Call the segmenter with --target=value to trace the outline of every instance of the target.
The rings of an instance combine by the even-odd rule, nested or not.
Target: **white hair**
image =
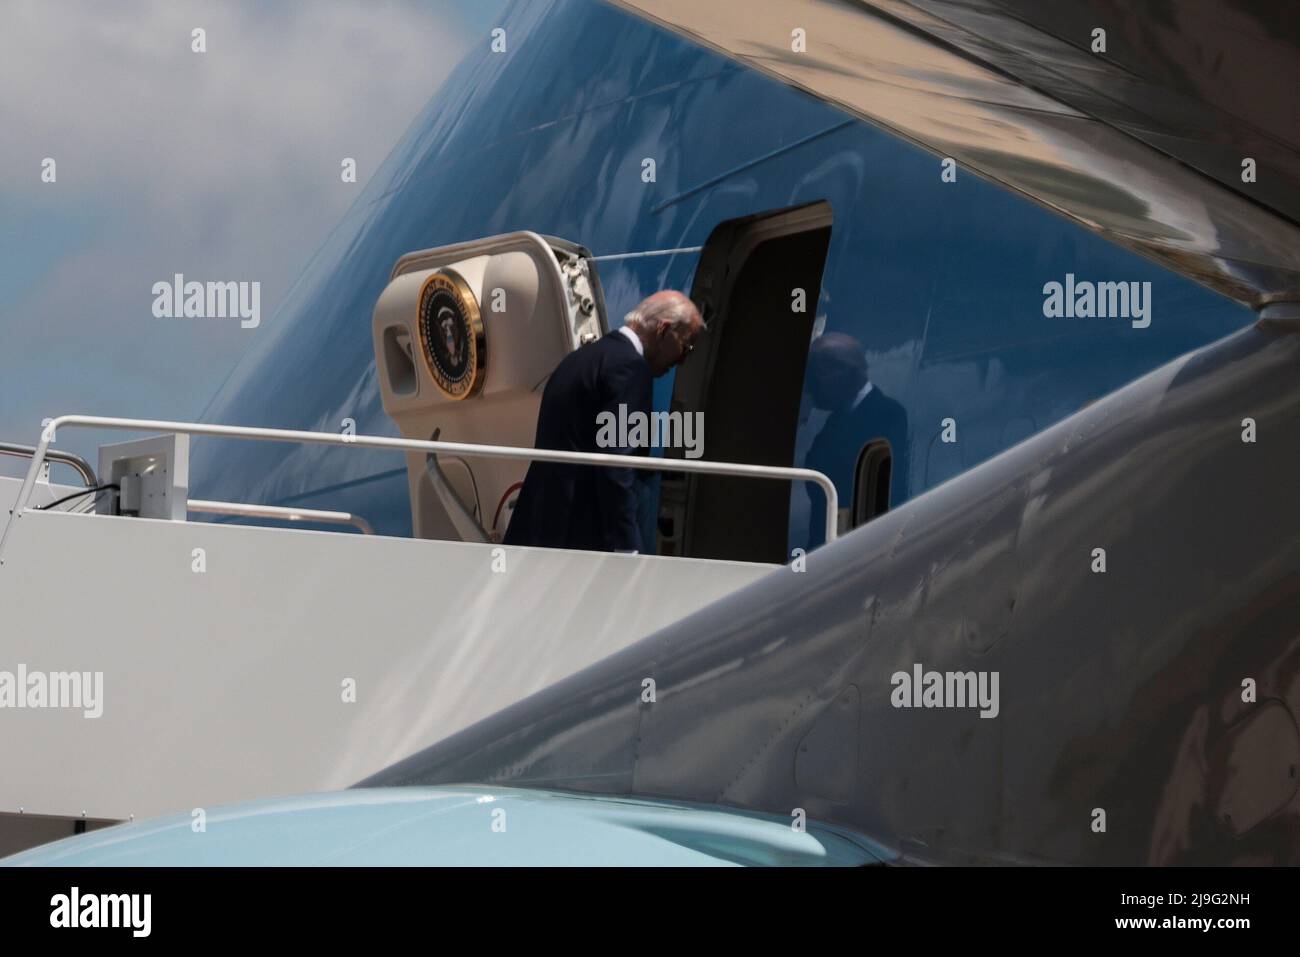
[[[657,302],[652,302],[650,297],[643,301],[627,313],[624,320],[625,324],[650,331],[664,325],[679,327],[691,325],[696,312],[695,305],[686,297],[667,297]]]

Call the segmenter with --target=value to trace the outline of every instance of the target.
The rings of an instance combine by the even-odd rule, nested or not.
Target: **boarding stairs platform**
[[[483,542],[398,538],[373,535],[363,517],[337,512],[187,499],[189,436],[316,444],[465,456],[504,457],[815,482],[827,495],[827,539],[835,538],[836,489],[824,475],[808,470],[689,460],[582,454],[525,448],[164,421],[65,415],[49,423],[23,480],[0,477],[0,677],[19,698],[0,708],[0,854],[49,840],[90,826],[250,799],[346,787],[773,572],[769,564],[518,547]],[[79,467],[85,487],[49,483],[52,436],[76,427],[160,433],[151,438],[101,448],[98,482],[120,485],[90,513],[91,494],[45,509],[60,497],[95,487],[93,470]],[[339,526],[339,532],[193,521],[193,511]],[[130,483],[133,515],[108,513]],[[43,706],[30,683],[46,681]]]

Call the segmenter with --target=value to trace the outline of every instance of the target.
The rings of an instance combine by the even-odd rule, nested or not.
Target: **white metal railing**
[[[335,445],[489,458],[509,458],[562,463],[620,467],[650,471],[683,472],[811,482],[821,487],[826,496],[825,542],[836,539],[838,498],[834,483],[823,473],[810,469],[684,459],[567,451],[399,438],[169,421],[65,414],[50,421],[42,434],[0,542],[0,556],[15,522],[24,514],[51,439],[58,429],[71,426],[136,431],[150,431],[292,443]]]
[[[346,524],[355,526],[364,534],[373,535],[374,531],[369,522],[361,516],[346,512],[302,508],[188,499],[186,505],[189,512],[274,519],[289,522],[309,522],[325,524]]]
[[[45,458],[52,463],[60,463],[68,465],[78,472],[86,486],[91,486],[98,483],[92,467],[84,459],[72,453],[51,450],[46,453]],[[36,453],[36,447],[4,442],[0,442],[0,455],[31,459]]]

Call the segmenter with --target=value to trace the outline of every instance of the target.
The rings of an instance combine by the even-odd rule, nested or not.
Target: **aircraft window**
[[[856,527],[889,510],[892,461],[892,450],[888,441],[882,438],[867,443],[859,454],[855,478],[852,511],[852,527]]]

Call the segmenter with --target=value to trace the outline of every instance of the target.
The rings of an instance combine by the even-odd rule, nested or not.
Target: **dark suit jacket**
[[[835,485],[841,509],[851,507],[858,459],[863,448],[870,441],[884,437],[890,442],[892,456],[890,486],[890,506],[900,504],[907,496],[908,459],[906,413],[899,403],[884,394],[874,385],[872,390],[855,409],[832,413],[815,439],[805,460],[805,467],[825,472]],[[811,504],[809,546],[814,547],[825,540],[825,497],[819,487],[809,484]]]
[[[631,469],[531,462],[504,540],[508,544],[610,551],[644,551],[638,526],[635,472]],[[648,448],[599,448],[596,443],[598,414],[605,410],[618,417],[619,404],[625,404],[628,412],[650,413],[653,379],[648,363],[622,333],[611,333],[572,352],[558,364],[545,387],[539,411],[535,447],[586,452],[647,454]]]

